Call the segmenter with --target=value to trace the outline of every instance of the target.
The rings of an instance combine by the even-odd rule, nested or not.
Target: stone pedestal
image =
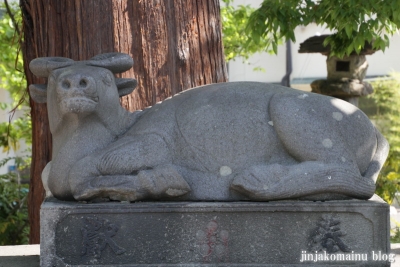
[[[366,201],[358,200],[321,202],[304,201],[248,202],[191,202],[91,203],[63,202],[48,198],[43,204],[41,211],[41,267],[66,266],[128,266],[133,267],[164,266],[318,266],[390,266],[389,221],[389,206],[379,199]]]

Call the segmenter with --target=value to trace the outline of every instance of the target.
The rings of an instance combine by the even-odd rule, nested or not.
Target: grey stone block
[[[314,201],[238,202],[155,202],[121,203],[117,202],[93,203],[64,202],[49,198],[43,203],[41,211],[41,267],[78,266],[122,266],[126,267],[163,266],[344,266],[390,266],[389,260],[382,260],[390,256],[389,231],[389,206],[381,200]],[[328,261],[321,259],[316,262],[304,261],[305,257],[315,257],[315,250],[324,257],[330,257]],[[351,257],[346,261],[334,261],[333,257]]]

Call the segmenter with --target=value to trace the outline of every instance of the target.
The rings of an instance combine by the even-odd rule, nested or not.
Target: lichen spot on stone
[[[272,126],[274,126],[274,125],[273,121],[269,121],[268,124]]]
[[[232,169],[228,166],[221,166],[219,171],[221,176],[227,176],[231,174],[232,173]]]
[[[332,116],[335,120],[340,121],[343,119],[343,114],[340,112],[334,112],[333,111]]]
[[[329,139],[324,139],[322,142],[323,146],[326,148],[332,148],[333,144],[331,140]]]
[[[183,191],[185,190],[176,189],[168,188],[166,191],[166,193],[167,195],[172,197],[175,196],[179,196],[187,192]]]
[[[346,162],[346,158],[342,157],[341,158],[342,162]]]
[[[299,95],[298,98],[300,99],[304,99],[309,96],[308,95],[308,94],[301,94],[303,95]]]

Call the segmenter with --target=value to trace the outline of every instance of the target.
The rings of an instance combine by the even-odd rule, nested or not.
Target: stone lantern
[[[320,53],[327,56],[327,79],[316,80],[311,83],[312,92],[339,98],[349,102],[358,107],[358,101],[359,97],[368,95],[373,92],[372,86],[368,83],[362,81],[365,77],[368,66],[368,62],[366,60],[366,55],[372,55],[375,51],[370,43],[366,43],[364,47],[359,54],[354,53],[341,59],[333,56],[334,57],[329,56],[330,52],[330,45],[323,47],[323,42],[328,35],[322,35],[309,38],[302,43],[300,45],[299,53]]]

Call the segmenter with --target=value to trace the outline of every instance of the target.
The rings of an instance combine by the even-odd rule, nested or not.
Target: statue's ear
[[[29,87],[29,92],[31,97],[35,102],[40,103],[46,103],[47,101],[47,84],[31,84]]]
[[[121,97],[129,94],[133,92],[137,85],[137,81],[136,79],[126,78],[116,78],[115,81],[118,91],[119,96]]]
[[[54,69],[66,67],[71,65],[75,62],[72,59],[60,57],[41,57],[32,60],[29,65],[29,67],[31,71],[35,76],[40,77],[48,77],[51,71],[55,70]]]

